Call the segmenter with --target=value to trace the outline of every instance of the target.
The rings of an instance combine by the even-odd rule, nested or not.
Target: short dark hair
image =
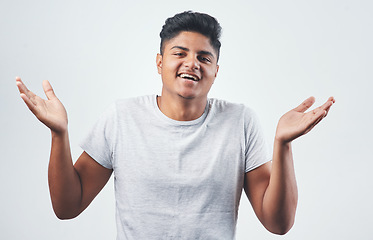
[[[219,59],[220,49],[221,45],[220,41],[221,31],[221,27],[217,20],[213,17],[207,14],[190,11],[184,11],[186,12],[179,13],[174,16],[167,19],[164,24],[160,33],[161,40],[160,47],[160,52],[163,56],[164,47],[164,43],[169,40],[177,36],[180,32],[184,31],[195,32],[202,34],[210,39],[210,43],[216,52],[217,54],[217,59]]]

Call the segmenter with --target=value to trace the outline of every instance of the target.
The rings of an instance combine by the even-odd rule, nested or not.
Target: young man
[[[251,110],[244,106],[206,97],[217,75],[220,44],[219,40],[221,28],[217,21],[209,15],[192,12],[184,12],[167,19],[161,33],[161,49],[155,61],[163,83],[161,96],[152,95],[117,101],[98,121],[82,145],[84,151],[73,166],[71,156],[67,128],[67,113],[55,95],[49,82],[43,81],[43,87],[48,100],[44,100],[29,91],[19,78],[15,79],[22,98],[38,119],[51,129],[52,144],[49,168],[49,187],[54,210],[59,219],[75,218],[86,208],[103,187],[114,171],[118,239],[234,239],[240,196],[243,188],[260,221],[270,232],[284,235],[293,225],[297,203],[297,190],[290,142],[309,131],[326,116],[334,101],[332,97],[323,105],[305,114],[314,101],[312,97],[281,117],[277,127],[272,159],[267,153],[266,145],[255,116]]]

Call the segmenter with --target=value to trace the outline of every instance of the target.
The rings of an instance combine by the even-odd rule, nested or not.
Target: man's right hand
[[[46,80],[43,81],[43,88],[45,93],[47,97],[47,101],[43,99],[27,89],[26,85],[21,81],[20,77],[16,77],[16,84],[20,92],[20,95],[32,113],[53,132],[59,134],[64,133],[67,129],[68,120],[66,111],[63,105],[56,96],[49,82]]]

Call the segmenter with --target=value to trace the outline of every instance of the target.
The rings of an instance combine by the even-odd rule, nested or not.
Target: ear
[[[162,59],[163,61],[162,55],[158,53],[156,59],[156,63],[159,75],[160,74],[162,73]]]

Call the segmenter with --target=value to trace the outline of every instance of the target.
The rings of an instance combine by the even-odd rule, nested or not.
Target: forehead
[[[165,42],[164,49],[166,51],[172,50],[171,49],[176,46],[179,46],[187,48],[191,50],[202,51],[208,51],[214,53],[216,56],[216,53],[210,42],[210,39],[202,34],[195,32],[182,31],[177,35],[171,39]]]

